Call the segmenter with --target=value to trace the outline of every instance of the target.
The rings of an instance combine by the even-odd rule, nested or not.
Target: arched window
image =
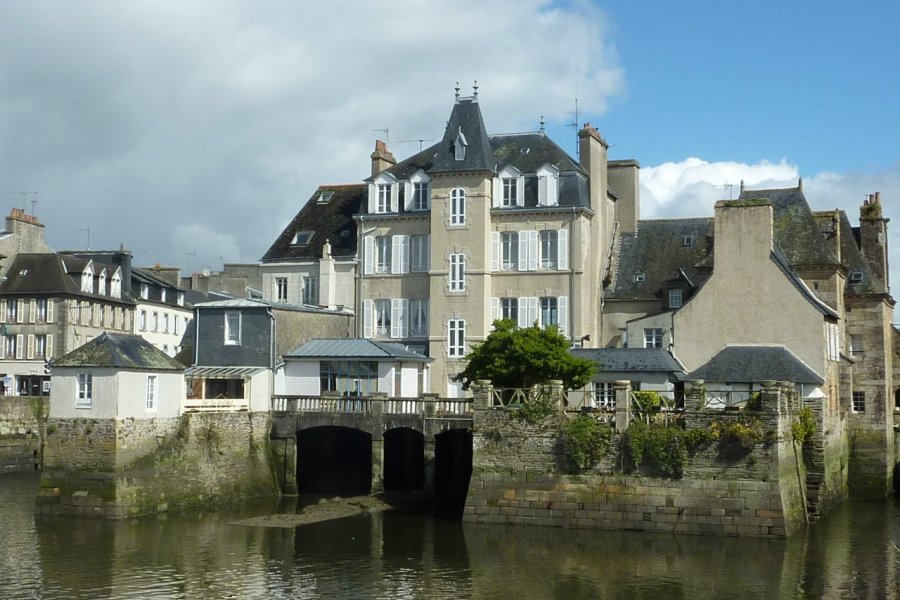
[[[464,225],[466,222],[466,192],[461,188],[454,188],[450,193],[450,210],[449,225]]]

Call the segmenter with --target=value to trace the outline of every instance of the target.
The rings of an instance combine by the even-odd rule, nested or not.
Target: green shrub
[[[647,465],[670,477],[678,478],[682,476],[684,467],[687,462],[687,451],[684,439],[685,433],[681,428],[650,425],[637,421],[631,423],[626,432],[626,444],[632,463],[636,466]]]
[[[762,428],[757,420],[753,419],[745,422],[737,421],[731,421],[724,424],[713,423],[713,433],[717,436],[719,453],[722,458],[729,459],[742,457],[749,453],[757,443],[763,440]]]
[[[761,393],[757,391],[752,393],[746,402],[745,409],[749,411],[758,411],[762,410],[762,400]]]
[[[558,411],[553,398],[548,395],[539,395],[522,404],[516,408],[514,413],[516,417],[530,424],[536,424]]]
[[[637,391],[633,393],[636,407],[641,411],[648,412],[654,410],[659,409],[662,403],[659,394],[654,391]]]
[[[710,429],[702,428],[696,428],[685,432],[684,437],[685,445],[689,453],[693,454],[704,448],[709,447],[716,438]]]
[[[598,463],[606,453],[612,436],[612,430],[610,426],[586,415],[580,415],[575,418],[566,422],[562,427],[560,433],[560,441],[567,460],[575,470],[581,470],[589,468]]]
[[[816,431],[816,424],[810,407],[803,407],[798,414],[798,420],[791,424],[791,429],[794,440],[801,444],[805,443]]]

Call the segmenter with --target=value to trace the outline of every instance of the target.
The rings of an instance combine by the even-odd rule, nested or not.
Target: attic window
[[[852,271],[850,274],[850,282],[853,283],[861,283],[863,280],[863,273],[860,271]]]
[[[335,192],[327,191],[321,193],[317,201],[317,204],[326,204],[330,201]]]
[[[634,282],[637,283],[643,283],[645,280],[645,274],[643,273],[639,273],[634,276]]]
[[[466,138],[460,128],[457,135],[453,146],[454,152],[454,156],[455,160],[460,161],[465,159],[465,157],[467,142]]]
[[[688,236],[684,236],[683,239],[683,246],[688,247],[694,246],[695,240],[694,236],[690,235]]]
[[[309,231],[301,231],[295,233],[291,243],[293,245],[304,246],[308,245],[315,232]]]
[[[27,275],[28,269],[26,268],[19,270],[19,276],[23,276]]]

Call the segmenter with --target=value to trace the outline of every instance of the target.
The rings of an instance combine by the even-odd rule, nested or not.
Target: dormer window
[[[394,213],[398,212],[399,202],[399,187],[395,178],[388,173],[381,173],[369,184],[368,199],[368,213],[375,214]]]
[[[637,283],[644,283],[645,281],[645,275],[644,273],[634,274],[634,282]]]
[[[687,235],[683,237],[683,246],[688,247],[692,247],[695,243],[695,239],[693,235]]]
[[[184,305],[184,293],[180,291],[177,294],[177,303],[180,307]]]
[[[121,298],[121,278],[120,271],[116,271],[113,275],[111,279],[110,292],[110,296],[117,298]]]
[[[292,240],[291,245],[302,246],[307,246],[310,242],[315,232],[309,231],[297,231]]]
[[[537,171],[538,179],[538,204],[542,206],[554,206],[558,205],[558,188],[559,170],[551,165],[544,165]]]
[[[863,280],[863,273],[860,271],[851,271],[850,276],[850,283],[861,283]]]
[[[454,156],[455,160],[460,161],[464,160],[465,158],[467,142],[466,138],[460,128],[456,137],[453,148],[454,152]]]
[[[334,194],[334,192],[328,191],[322,191],[317,201],[317,204],[326,204],[330,201]]]
[[[105,271],[101,271],[101,272],[98,278],[98,288],[97,293],[102,295],[106,295],[106,275]]]
[[[493,198],[492,205],[495,207],[501,207],[506,208],[520,206],[524,206],[524,178],[520,172],[515,168],[511,166],[506,166],[498,173],[498,177],[494,181]]]
[[[161,294],[161,299],[160,297],[161,302],[166,302],[167,294],[167,290],[164,288],[162,288],[160,292]]]
[[[411,176],[408,181],[404,183],[405,192],[404,197],[404,210],[409,211],[425,211],[430,209],[430,178],[423,171],[419,170]]]
[[[140,298],[145,299],[149,299],[149,288],[148,284],[144,283],[143,282],[140,286]]]
[[[680,288],[673,288],[668,290],[668,305],[670,309],[680,308],[683,304],[683,290]]]
[[[81,275],[81,292],[92,293],[94,292],[93,283],[93,273],[89,266]]]

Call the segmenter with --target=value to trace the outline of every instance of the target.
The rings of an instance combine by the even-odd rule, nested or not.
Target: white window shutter
[[[536,297],[528,297],[528,326],[532,326],[538,321],[539,317],[539,299]]]
[[[398,338],[402,335],[400,334],[401,308],[400,299],[391,299],[390,303],[391,309],[390,337],[394,339]]]
[[[24,335],[18,334],[16,337],[16,348],[15,359],[22,359],[24,350],[24,341],[25,343]]]
[[[371,338],[373,333],[373,319],[374,303],[372,299],[363,299],[363,337],[367,339]]]
[[[36,307],[37,303],[36,299],[31,299],[29,302],[29,323],[34,323],[36,319]]]
[[[2,300],[0,303],[0,323],[7,323],[7,300]]]
[[[411,181],[407,180],[401,183],[404,187],[404,211],[408,212],[413,210],[413,205],[414,185]]]
[[[491,232],[491,270],[496,272],[500,270],[501,249],[500,240],[501,235],[500,232]]]
[[[502,194],[502,180],[498,177],[494,177],[492,184],[492,207],[496,208],[501,206]]]
[[[525,177],[521,176],[517,178],[516,191],[516,205],[520,207],[524,205],[524,197]]]
[[[410,259],[410,235],[400,235],[400,273],[405,274],[409,273]]]
[[[532,324],[528,322],[528,297],[519,297],[517,304],[517,321],[518,327],[523,328],[529,327]]]
[[[539,253],[538,232],[535,230],[530,230],[526,232],[527,236],[527,270],[531,271],[535,271],[538,269],[539,257]],[[521,243],[520,245],[520,253],[521,251]]]
[[[492,325],[495,321],[501,318],[500,298],[496,297],[491,297],[490,302],[490,321]]]
[[[17,305],[17,310],[16,323],[20,323],[24,322],[25,318],[25,300],[20,298],[17,302],[18,306]]]
[[[401,247],[403,235],[393,235],[392,238],[391,263],[391,274],[401,274],[401,258],[402,252]]]
[[[53,342],[54,338],[53,334],[47,334],[46,339],[46,343],[45,358],[48,360],[53,357],[53,347],[54,349]]]
[[[46,319],[47,323],[52,323],[54,320],[54,311],[55,301],[51,298],[47,298],[47,308]]]
[[[558,205],[558,177],[554,175],[550,175],[546,177],[546,196],[545,205]]]
[[[558,326],[561,332],[564,336],[569,337],[568,330],[568,296],[560,296],[558,299]]]
[[[529,240],[528,231],[518,232],[517,239],[518,263],[518,271],[527,271],[529,262]]]
[[[538,178],[538,203],[540,206],[544,206],[548,204],[548,177],[541,175]]]
[[[391,212],[399,212],[399,183],[394,183],[390,185],[390,202]]]
[[[400,328],[399,335],[401,338],[405,338],[409,336],[409,324],[410,320],[409,299],[404,298],[400,300],[400,320],[399,318]]]
[[[5,359],[6,357],[6,341],[7,336],[0,336],[0,359]]]
[[[367,209],[367,214],[373,214],[376,212],[377,204],[377,186],[373,183],[369,183],[368,186]]]
[[[557,264],[559,270],[568,270],[568,229],[559,229],[557,240],[558,245],[557,250]]]
[[[35,337],[32,333],[27,336],[27,343],[26,356],[28,360],[34,359],[34,353]]]
[[[373,274],[374,270],[375,250],[375,240],[374,236],[368,235],[364,237],[363,261],[364,265],[364,274]]]

